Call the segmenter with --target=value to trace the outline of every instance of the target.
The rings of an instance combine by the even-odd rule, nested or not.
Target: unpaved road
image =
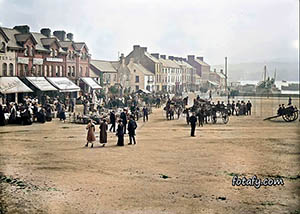
[[[0,127],[0,169],[1,175],[0,210],[10,213],[42,213],[57,214],[64,213],[134,214],[141,213],[146,214],[175,213],[189,214],[208,213],[282,213],[293,214],[300,213],[300,175],[299,122],[286,123],[279,119],[273,122],[263,121],[261,116],[231,117],[229,124],[206,125],[197,129],[195,138],[190,138],[190,127],[185,124],[185,118],[169,121],[165,120],[162,109],[155,109],[148,123],[139,122],[137,133],[137,145],[129,147],[126,135],[126,147],[116,147],[116,137],[110,132],[108,145],[103,149],[98,143],[94,149],[84,147],[86,136],[85,126],[65,123],[55,120],[49,123],[29,126],[10,126]],[[255,175],[260,178],[264,178],[280,176],[284,177],[284,186],[254,187],[232,186],[232,179],[235,174],[249,178]]]

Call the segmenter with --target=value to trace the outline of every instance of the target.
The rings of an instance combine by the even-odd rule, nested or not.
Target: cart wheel
[[[217,118],[216,117],[212,117],[211,119],[213,124],[216,124],[217,120]]]
[[[229,122],[229,116],[225,114],[222,116],[223,123],[226,124]]]

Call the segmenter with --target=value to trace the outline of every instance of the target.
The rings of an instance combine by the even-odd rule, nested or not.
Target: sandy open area
[[[227,125],[220,123],[197,128],[195,138],[190,137],[190,127],[186,125],[184,117],[171,121],[165,120],[163,109],[153,109],[149,122],[145,123],[139,120],[137,134],[137,145],[128,146],[128,136],[126,136],[126,147],[116,147],[116,135],[109,133],[107,146],[103,148],[97,143],[94,149],[84,147],[86,136],[85,125],[62,123],[56,119],[49,123],[26,126],[11,126],[0,127],[0,160],[1,184],[0,200],[2,212],[13,213],[34,213],[65,214],[69,213],[100,214],[115,214],[119,213],[138,214],[180,213],[184,214],[213,213],[282,213],[293,214],[300,213],[300,138],[299,121],[287,123],[281,118],[270,121],[263,121],[263,117],[270,116],[275,113],[278,99],[255,100],[252,116],[231,117]],[[284,186],[271,186],[256,188],[252,186],[232,186],[233,175],[245,176],[249,178],[255,175],[259,178],[274,178],[280,176],[284,179]],[[100,130],[97,126],[97,137]]]

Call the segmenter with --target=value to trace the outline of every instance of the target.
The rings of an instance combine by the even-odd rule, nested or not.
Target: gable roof
[[[180,68],[180,67],[175,61],[168,59],[159,58],[159,61],[164,65],[162,66],[173,68]]]
[[[48,51],[46,52],[50,51],[44,47],[42,41],[42,39],[47,38],[49,38],[40,33],[33,32],[31,33],[33,37],[34,37],[37,42],[36,46],[35,47],[36,50],[41,51]]]
[[[90,64],[96,68],[98,70],[102,72],[115,73],[117,72],[116,68],[113,65],[113,63],[116,63],[112,61],[96,60],[90,60]]]
[[[26,42],[30,37],[34,43],[35,44],[37,44],[37,42],[33,36],[32,37],[31,33],[23,34],[18,33],[20,34],[15,34],[16,41],[20,43],[22,43]]]
[[[147,52],[145,52],[145,56],[149,58],[151,60],[156,63],[160,63],[160,61],[149,53]]]
[[[132,72],[133,70],[137,70],[141,72],[145,75],[154,75],[154,74],[145,68],[145,67],[138,63],[130,62],[128,65],[129,70]]]
[[[74,42],[73,45],[75,50],[77,51],[81,51],[83,48],[84,46],[88,52],[88,49],[85,43],[83,42]]]
[[[194,60],[199,64],[203,66],[211,66],[207,64],[207,63],[196,58]]]
[[[20,49],[25,49],[22,46],[18,45],[15,37],[15,34],[19,34],[20,32],[14,29],[4,28],[6,27],[0,27],[2,31],[6,36],[8,39],[7,45],[9,48]]]

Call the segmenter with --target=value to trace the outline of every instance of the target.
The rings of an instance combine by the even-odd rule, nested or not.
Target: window
[[[9,66],[9,74],[10,76],[14,76],[14,67],[12,63],[10,63]]]
[[[139,76],[136,76],[135,81],[137,83],[139,83]]]
[[[34,56],[34,48],[32,46],[30,49],[30,56]]]
[[[139,86],[138,85],[134,86],[136,87],[136,91],[140,90],[139,89]]]
[[[50,66],[50,76],[53,77],[55,73],[55,68],[52,64],[52,66]]]
[[[37,75],[40,76],[42,75],[42,65],[38,65],[38,70]]]
[[[25,49],[24,55],[27,56],[29,55],[29,46],[26,46]]]
[[[6,46],[5,42],[1,42],[0,45],[0,52],[5,53],[6,51]]]
[[[81,78],[83,74],[83,69],[84,68],[80,67],[80,74]]]
[[[7,65],[8,64],[4,63],[3,62],[2,67],[3,76],[7,76]]]
[[[55,66],[55,76],[59,77],[60,75],[59,76],[60,71],[60,67],[59,66]]]
[[[67,76],[71,77],[71,66],[68,66],[68,72]]]
[[[68,53],[68,57],[71,61],[72,57],[72,54],[70,50]]]
[[[72,76],[75,77],[75,66],[72,66]]]
[[[26,77],[28,74],[28,65],[24,65],[24,71],[25,69],[24,74]]]
[[[89,75],[89,70],[87,66],[86,68],[86,72],[85,76],[88,77]]]
[[[36,66],[32,66],[31,69],[31,76],[36,76]]]

